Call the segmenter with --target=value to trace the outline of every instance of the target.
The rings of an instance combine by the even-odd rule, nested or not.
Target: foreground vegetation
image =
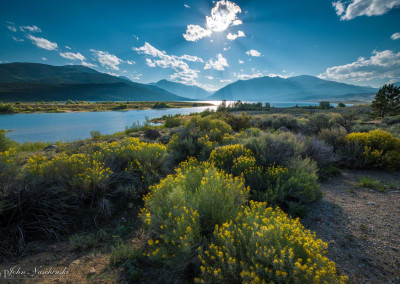
[[[147,102],[139,101],[117,102],[98,102],[76,101],[69,100],[66,102],[14,102],[0,103],[0,114],[21,113],[48,112],[46,113],[73,112],[117,111],[130,110],[153,109],[168,108],[198,107],[203,106],[212,106],[208,103],[190,102]]]
[[[318,183],[340,174],[340,168],[352,168],[396,170],[400,169],[400,118],[391,117],[376,121],[369,106],[329,108],[291,108],[282,113],[282,109],[262,109],[239,113],[235,107],[221,107],[217,112],[209,111],[187,117],[175,116],[162,117],[165,126],[154,128],[147,125],[139,125],[115,136],[92,135],[92,139],[70,143],[59,143],[55,152],[38,150],[41,145],[21,145],[7,139],[4,131],[0,133],[0,256],[4,260],[29,252],[30,244],[39,241],[61,240],[69,235],[74,245],[81,248],[108,238],[99,228],[114,221],[127,208],[140,208],[139,218],[141,225],[135,228],[138,245],[133,246],[115,239],[108,243],[113,247],[110,260],[111,267],[123,267],[126,281],[223,283],[227,282],[322,283],[343,283],[347,277],[338,273],[333,262],[326,257],[328,244],[324,242],[314,233],[304,228],[300,219],[323,197]],[[382,187],[364,178],[359,181],[361,186],[376,188]],[[137,220],[137,216],[131,215],[131,220]]]

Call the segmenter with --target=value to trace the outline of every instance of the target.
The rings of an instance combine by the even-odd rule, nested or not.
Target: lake
[[[13,130],[6,135],[17,142],[38,141],[47,142],[64,141],[68,142],[79,139],[90,138],[90,131],[95,130],[99,131],[103,134],[111,134],[125,130],[126,126],[130,126],[135,122],[144,122],[146,117],[150,119],[160,117],[164,115],[186,114],[202,112],[207,109],[216,109],[221,102],[219,101],[210,101],[215,106],[207,107],[197,107],[173,109],[158,109],[123,111],[89,112],[63,113],[40,113],[6,114],[0,115],[0,129]],[[279,107],[289,107],[298,104],[299,106],[310,105],[315,105],[318,103],[281,103],[271,103],[272,106]]]

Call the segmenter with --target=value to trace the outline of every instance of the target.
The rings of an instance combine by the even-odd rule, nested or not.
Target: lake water
[[[207,109],[216,109],[221,102],[211,101],[216,105],[209,107],[197,107],[174,109],[165,109],[157,110],[153,109],[147,110],[117,111],[95,112],[59,113],[40,113],[18,114],[6,114],[0,115],[0,129],[13,130],[6,135],[17,142],[38,141],[46,142],[65,141],[71,141],[90,137],[90,131],[95,130],[99,131],[103,134],[112,134],[116,132],[123,131],[127,126],[131,126],[135,122],[144,122],[146,117],[150,119],[160,117],[164,115],[186,114],[202,112]],[[272,106],[281,107],[289,107],[298,104],[299,106],[308,105],[315,105],[315,103],[271,103]]]

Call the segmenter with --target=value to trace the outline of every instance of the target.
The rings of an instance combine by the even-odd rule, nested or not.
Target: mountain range
[[[6,63],[0,65],[0,101],[31,101],[48,100],[52,101],[72,99],[72,100],[105,101],[109,100],[116,101],[179,101],[202,100],[231,100],[254,101],[287,102],[301,102],[312,101],[316,102],[324,100],[335,101],[371,101],[378,90],[371,87],[354,85],[330,81],[311,76],[305,75],[286,78],[268,76],[246,80],[239,80],[228,85],[213,93],[196,86],[190,86],[166,80],[161,80],[155,83],[145,84],[134,82],[125,77],[119,77],[99,72],[81,65],[54,66],[50,65],[33,63]],[[400,81],[394,84],[400,85]]]
[[[109,100],[116,101],[186,101],[191,100],[186,98],[178,96],[156,86],[149,85],[133,82],[128,79],[114,76],[96,71],[90,68],[79,65],[55,66],[43,64],[31,63],[11,63],[9,64],[0,64],[0,101],[28,101],[49,100],[53,101],[68,100],[107,101]]]
[[[361,99],[368,102],[378,90],[376,88],[353,85],[320,79],[316,77],[305,75],[287,78],[273,77],[268,76],[246,80],[240,80],[230,84],[222,88],[209,97],[210,100],[229,100],[270,101],[274,102],[289,101],[293,102],[300,101],[342,100],[350,100]]]

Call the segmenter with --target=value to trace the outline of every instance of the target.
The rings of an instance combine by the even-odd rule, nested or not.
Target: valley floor
[[[385,183],[400,182],[400,177],[397,172],[393,172],[358,170],[343,170],[341,175],[321,184],[321,189],[324,193],[323,199],[315,204],[307,216],[302,222],[306,228],[316,232],[319,238],[329,242],[328,257],[336,263],[339,273],[349,276],[350,283],[400,283],[400,188],[381,190],[374,190],[357,186],[357,181],[363,176],[371,176]],[[116,269],[110,268],[109,262],[110,250],[108,246],[84,251],[73,249],[69,242],[62,242],[49,245],[38,252],[12,262],[0,264],[0,272],[13,266],[28,270],[40,267],[43,271],[50,268],[63,270],[65,266],[69,272],[67,279],[43,280],[37,280],[38,283],[82,283],[86,282],[97,283],[123,283],[123,268]],[[139,240],[133,237],[124,240],[128,243],[133,244]],[[133,216],[138,212],[128,210],[125,216]],[[31,283],[31,280],[18,280],[22,283]]]

